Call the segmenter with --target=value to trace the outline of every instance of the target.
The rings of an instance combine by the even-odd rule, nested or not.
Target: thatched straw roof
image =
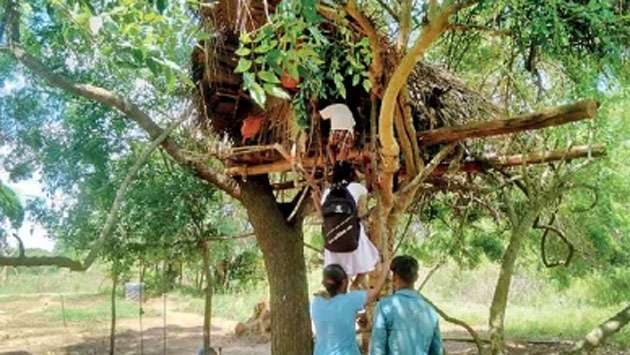
[[[414,120],[418,131],[446,126],[453,126],[474,121],[489,120],[499,115],[499,109],[480,93],[469,88],[463,80],[441,67],[424,62],[420,62],[416,65],[415,69],[409,77],[407,83],[413,109]]]
[[[255,111],[254,115],[261,115],[260,111],[248,96],[241,88],[241,78],[233,72],[238,60],[234,52],[238,46],[238,31],[251,30],[253,26],[258,26],[266,20],[264,5],[260,1],[248,0],[218,1],[211,7],[201,13],[203,20],[213,25],[216,33],[211,47],[203,43],[193,51],[193,71],[194,79],[198,84],[200,115],[199,122],[202,127],[210,128],[221,136],[228,136],[235,146],[241,145],[242,141],[240,130],[244,120]],[[477,92],[468,88],[464,82],[453,74],[438,66],[426,63],[418,63],[415,70],[408,80],[408,89],[414,122],[417,131],[461,124],[466,122],[490,119],[497,116],[499,111],[492,103]],[[288,103],[280,104],[275,100],[270,100],[273,104],[262,113],[266,119],[255,141],[250,141],[249,144],[260,145],[280,144],[286,146],[293,139],[288,135],[293,135],[291,110],[284,109]],[[348,90],[348,105],[354,112],[357,122],[356,133],[365,143],[369,130],[370,96],[360,88]],[[321,136],[326,131],[325,124],[323,130],[320,122],[312,121],[307,149],[321,149]],[[264,156],[241,156],[237,159],[242,163],[272,161],[279,158],[275,152]],[[249,9],[240,8],[237,3],[246,2]],[[210,48],[210,58],[205,58],[205,52]],[[272,10],[277,1],[272,1],[270,6]],[[319,132],[320,137],[314,137],[313,132]],[[284,116],[280,117],[279,112],[283,112]]]

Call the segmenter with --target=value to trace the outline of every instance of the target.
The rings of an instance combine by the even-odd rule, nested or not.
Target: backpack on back
[[[358,215],[357,205],[346,184],[338,184],[331,186],[330,191],[322,206],[323,221],[322,230],[325,242],[325,248],[330,251],[340,253],[352,252],[358,248],[360,232],[360,219]]]

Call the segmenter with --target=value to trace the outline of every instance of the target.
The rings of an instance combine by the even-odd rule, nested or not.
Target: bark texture
[[[524,239],[526,238],[527,233],[532,226],[536,217],[539,212],[539,204],[535,203],[530,203],[516,222],[512,217],[512,225],[510,239],[503,256],[500,271],[490,309],[489,326],[490,330],[491,352],[494,355],[500,355],[505,354],[504,343],[504,328],[505,312],[512,278],[516,261]]]
[[[452,127],[444,127],[417,133],[422,146],[427,146],[454,142],[469,138],[477,138],[509,134],[525,131],[561,125],[585,119],[595,118],[598,104],[595,100],[585,100],[567,105],[546,109],[542,111],[523,115],[508,119],[478,122]]]
[[[630,322],[630,303],[624,309],[589,332],[582,340],[578,342],[573,350],[574,353],[578,353],[584,351],[589,352],[601,345],[612,335],[616,333]]]
[[[292,224],[286,221],[288,215],[292,209],[276,202],[271,186],[266,176],[259,176],[242,183],[242,201],[248,212],[249,219],[256,233],[257,242],[262,251],[270,288],[270,297],[272,340],[271,349],[273,355],[312,355],[312,339],[311,324],[309,314],[309,304],[305,262],[303,250],[302,217],[294,218]]]

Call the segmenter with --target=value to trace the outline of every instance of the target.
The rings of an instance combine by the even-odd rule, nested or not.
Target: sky
[[[25,248],[38,248],[52,251],[55,245],[54,240],[48,238],[47,232],[40,224],[33,222],[27,212],[23,225],[18,231],[18,235],[23,241]],[[0,180],[14,191],[18,196],[24,206],[29,199],[40,197],[45,198],[42,186],[37,180],[35,175],[32,179],[20,181],[16,183],[9,180],[9,174],[5,171],[0,170]],[[13,238],[9,238],[9,245],[16,246],[17,241]]]
[[[25,248],[38,248],[52,251],[55,245],[54,240],[49,238],[46,230],[39,224],[34,222],[26,212],[23,225],[19,230],[17,234],[23,241]],[[38,197],[45,198],[45,196],[42,185],[38,182],[38,175],[34,174],[32,178],[17,182],[10,181],[9,174],[0,167],[0,181],[12,189],[18,196],[24,207],[29,199],[33,199]],[[7,81],[4,85],[0,87],[0,97],[8,94],[24,85],[25,81],[23,76],[19,75],[17,77]],[[3,155],[7,153],[9,146],[0,147],[0,160]],[[16,246],[17,242],[14,238],[9,238],[9,245]]]

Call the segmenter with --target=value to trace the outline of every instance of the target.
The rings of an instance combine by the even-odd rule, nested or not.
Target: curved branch
[[[391,187],[392,176],[398,169],[398,162],[400,149],[394,135],[394,120],[395,108],[397,104],[397,98],[401,90],[406,83],[408,77],[414,68],[416,63],[422,58],[429,47],[446,30],[450,16],[465,7],[473,5],[477,1],[465,1],[467,2],[457,3],[447,8],[437,15],[432,17],[429,23],[423,27],[422,33],[408,53],[404,56],[395,70],[388,83],[383,96],[378,125],[379,131],[379,139],[381,143],[381,147],[382,165],[381,174],[387,188]],[[385,197],[391,199],[391,192],[384,192]]]
[[[533,228],[540,229],[544,230],[541,240],[541,255],[543,263],[545,267],[550,268],[559,266],[563,266],[568,267],[572,259],[575,249],[572,243],[568,240],[564,234],[560,229],[553,226],[558,210],[552,216],[548,225],[544,225],[540,224],[539,218],[535,219]],[[560,261],[550,262],[547,257],[546,252],[546,246],[548,234],[550,231],[556,234],[565,245],[567,246],[568,250],[567,255],[564,261]]]
[[[421,292],[431,278],[437,270],[443,266],[446,262],[446,259],[443,259],[431,268],[417,289],[418,292]]]
[[[436,154],[426,167],[399,191],[396,202],[397,208],[406,208],[406,207],[415,194],[417,190],[427,177],[431,176],[433,172],[440,164],[451,152],[456,145],[453,143],[446,146]]]
[[[12,236],[17,240],[18,244],[18,256],[20,257],[24,257],[25,255],[25,250],[23,242],[21,238],[15,233],[13,233]]]
[[[571,189],[580,189],[580,188],[592,191],[594,196],[594,199],[590,206],[586,208],[571,209],[570,211],[573,213],[582,213],[587,212],[591,210],[596,206],[599,201],[599,193],[597,188],[593,186],[586,184],[579,184],[571,187]]]
[[[138,159],[130,169],[118,189],[105,223],[98,238],[92,245],[89,253],[83,263],[69,258],[60,256],[54,257],[26,257],[22,250],[19,257],[0,257],[0,266],[55,266],[68,268],[74,271],[84,271],[88,269],[96,259],[104,244],[110,237],[117,219],[117,214],[121,206],[122,200],[126,191],[140,169],[148,159],[153,152],[168,136],[172,131],[187,119],[190,115],[184,115],[184,117],[167,128],[143,151]]]
[[[87,84],[76,83],[62,76],[51,71],[38,60],[22,49],[16,46],[0,48],[0,51],[6,51],[10,53],[21,63],[28,68],[37,76],[45,80],[49,85],[102,104],[108,107],[119,111],[135,122],[149,135],[152,140],[155,140],[165,131],[155,123],[147,113],[141,110],[139,106],[120,95],[100,87]],[[237,199],[240,197],[239,187],[235,180],[210,168],[206,163],[189,158],[183,154],[175,141],[171,139],[164,139],[161,144],[173,159],[182,165],[191,167],[198,177],[215,185]]]
[[[460,326],[464,328],[471,336],[474,340],[479,354],[483,354],[483,346],[482,341],[478,333],[469,325],[465,322],[459,319],[452,317],[447,314],[433,303],[427,298],[423,296],[424,300],[435,309],[438,314],[446,321]]]

